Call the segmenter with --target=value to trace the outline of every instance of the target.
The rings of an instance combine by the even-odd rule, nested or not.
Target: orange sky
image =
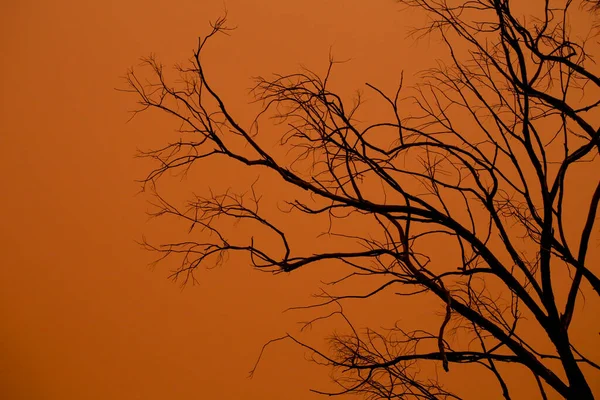
[[[304,361],[303,352],[290,344],[281,344],[267,352],[253,380],[246,378],[264,342],[296,327],[297,315],[282,314],[283,309],[310,301],[309,294],[317,291],[317,275],[309,272],[273,277],[236,264],[200,273],[200,285],[183,289],[166,279],[169,270],[159,265],[153,272],[146,266],[153,257],[134,243],[144,235],[159,237],[159,225],[146,221],[147,197],[135,196],[140,186],[133,181],[144,176],[149,164],[133,158],[136,150],[160,143],[174,128],[171,120],[149,114],[125,124],[136,99],[119,92],[125,70],[153,51],[167,66],[190,57],[198,36],[207,32],[207,22],[221,15],[224,2],[217,0],[163,2],[153,1],[23,1],[0,4],[1,55],[0,94],[0,165],[2,169],[0,205],[0,318],[0,397],[11,399],[318,399],[307,388],[328,388],[328,371]],[[415,23],[413,14],[402,13],[392,0],[365,1],[361,0],[253,1],[227,0],[230,22],[238,27],[231,37],[214,41],[208,54],[207,68],[216,86],[246,119],[252,116],[244,111],[252,76],[296,71],[301,64],[323,72],[331,46],[336,57],[353,61],[339,69],[336,80],[348,82],[348,93],[368,82],[392,88],[403,68],[408,76],[433,62],[438,46],[425,42],[417,46],[404,39],[406,27]],[[207,182],[223,180],[223,176],[212,175]],[[402,318],[415,319],[419,314],[406,313]]]

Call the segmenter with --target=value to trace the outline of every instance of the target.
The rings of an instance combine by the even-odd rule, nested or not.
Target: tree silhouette
[[[600,290],[597,265],[590,264],[600,192],[598,109],[600,78],[586,49],[594,33],[591,27],[585,39],[572,35],[569,20],[572,10],[594,2],[539,1],[537,17],[519,15],[508,0],[400,0],[402,5],[427,12],[429,24],[412,32],[416,37],[435,36],[448,48],[448,61],[424,72],[418,86],[404,89],[402,82],[392,94],[367,83],[368,89],[386,105],[389,119],[365,122],[357,117],[363,106],[359,98],[351,106],[329,88],[334,59],[323,77],[310,71],[257,79],[253,92],[263,108],[249,128],[241,125],[214,88],[202,67],[207,44],[219,33],[228,33],[225,18],[217,19],[208,35],[202,38],[189,64],[176,67],[183,80],[171,85],[154,57],[143,59],[151,78],[143,79],[132,69],[127,74],[128,91],[137,94],[141,110],[158,109],[174,116],[180,123],[178,140],[141,155],[157,162],[143,183],[155,193],[156,216],[171,215],[190,222],[190,237],[185,241],[146,246],[164,256],[181,257],[174,277],[189,281],[198,267],[219,264],[229,252],[248,253],[251,265],[260,270],[289,273],[311,264],[339,262],[351,271],[332,284],[348,279],[377,278],[378,286],[364,294],[323,294],[319,306],[336,305],[349,333],[333,335],[330,352],[319,350],[290,335],[285,336],[313,352],[315,359],[332,367],[341,390],[334,394],[357,393],[373,399],[412,398],[461,398],[418,371],[429,362],[449,372],[455,364],[473,364],[490,372],[504,398],[511,399],[510,383],[505,377],[506,365],[528,369],[544,400],[551,393],[570,399],[594,399],[589,381],[600,367],[573,344],[570,328],[586,292],[595,302]],[[301,193],[287,201],[287,212],[305,214],[305,219],[325,216],[333,222],[350,218],[371,222],[344,233],[329,231],[354,245],[303,256],[296,251],[284,226],[266,218],[259,208],[260,196],[254,186],[244,195],[228,192],[195,198],[182,208],[171,203],[154,185],[168,172],[186,170],[198,161],[225,156],[243,167],[273,171],[282,184],[282,193]],[[344,299],[372,297],[388,291],[412,297],[431,296],[444,311],[437,328],[407,331],[398,324],[387,331],[357,330],[343,312]],[[266,145],[258,123],[267,117],[275,118],[285,130],[279,141],[294,157],[282,157]],[[230,238],[224,225],[241,220],[256,224],[256,231],[273,238],[267,247],[257,237]],[[574,190],[573,177],[585,175],[590,190]],[[452,334],[465,338],[460,345],[449,339]],[[198,241],[194,228],[202,228]]]

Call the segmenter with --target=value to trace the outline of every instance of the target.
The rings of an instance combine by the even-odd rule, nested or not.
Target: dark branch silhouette
[[[290,335],[275,340],[288,339],[311,351],[315,361],[333,367],[341,391],[329,395],[357,393],[373,399],[451,399],[460,397],[421,373],[417,366],[432,362],[448,372],[457,364],[475,364],[490,372],[505,400],[513,398],[503,365],[516,365],[530,373],[544,400],[550,391],[569,399],[594,399],[589,380],[600,369],[597,363],[577,349],[570,336],[571,323],[581,308],[583,294],[600,295],[598,267],[590,264],[600,199],[600,132],[598,126],[600,75],[586,50],[594,38],[571,37],[569,17],[576,3],[593,11],[598,2],[540,1],[536,16],[517,16],[508,0],[400,0],[402,5],[427,12],[429,24],[412,32],[416,38],[433,35],[447,45],[448,62],[423,72],[419,85],[406,89],[401,81],[393,94],[367,83],[367,90],[387,108],[388,118],[374,121],[360,113],[364,106],[359,98],[350,105],[329,86],[335,62],[332,58],[324,76],[308,71],[257,79],[253,92],[263,108],[249,128],[238,121],[204,72],[204,53],[216,34],[229,32],[225,18],[217,19],[208,35],[200,39],[190,63],[176,68],[182,80],[174,85],[166,78],[161,64],[152,56],[143,60],[150,73],[142,78],[137,70],[127,72],[127,90],[137,95],[141,110],[158,109],[175,117],[180,123],[178,140],[141,155],[157,162],[143,182],[155,195],[156,216],[171,215],[190,223],[189,240],[147,247],[165,257],[181,257],[173,277],[188,282],[199,267],[220,264],[229,253],[246,253],[253,268],[274,273],[289,272],[314,264],[340,263],[351,272],[328,284],[334,286],[349,280],[379,278],[376,288],[370,280],[362,293],[332,294],[324,291],[315,307],[338,306],[339,310],[306,323],[306,327],[323,318],[341,318],[349,333],[333,335],[330,351],[319,350]],[[154,188],[167,172],[184,172],[197,162],[225,156],[243,167],[276,174],[285,193],[301,193],[286,200],[288,212],[331,221],[329,234],[352,243],[345,249],[306,255],[298,252],[285,226],[266,217],[259,208],[261,197],[254,184],[244,195],[232,191],[193,198],[181,209]],[[351,299],[364,299],[390,292],[411,297],[433,296],[443,311],[438,329],[406,331],[399,324],[386,331],[358,330],[343,311],[342,303]],[[279,143],[294,155],[286,157],[266,146],[260,122],[273,117],[282,131]],[[228,224],[243,220],[254,225],[255,236],[243,238],[226,234]],[[585,173],[592,195],[573,193],[572,178]],[[357,224],[353,231],[335,232],[336,221],[355,218],[372,225]],[[580,211],[575,222],[565,209],[575,204]],[[464,336],[466,345],[452,344],[451,335]],[[435,246],[442,241],[448,254],[436,254]],[[259,238],[269,236],[269,246]]]

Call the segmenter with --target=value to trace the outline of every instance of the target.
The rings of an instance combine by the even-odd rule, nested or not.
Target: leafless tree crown
[[[357,120],[363,103],[348,104],[329,87],[334,59],[323,76],[309,71],[257,79],[253,93],[264,108],[250,127],[242,126],[214,88],[203,67],[207,45],[217,34],[229,32],[224,17],[215,21],[209,34],[201,38],[190,62],[177,68],[183,80],[174,85],[166,79],[162,66],[153,56],[144,60],[150,79],[131,69],[127,75],[128,90],[138,97],[140,110],[157,109],[174,116],[180,123],[178,140],[141,155],[157,162],[143,183],[152,188],[167,172],[188,169],[195,163],[223,156],[239,163],[240,167],[274,172],[284,187],[300,189],[308,196],[286,199],[289,211],[315,218],[326,216],[333,221],[358,215],[378,228],[367,235],[359,229],[338,234],[355,244],[346,250],[304,255],[297,251],[285,227],[266,217],[259,208],[260,195],[253,186],[245,195],[228,192],[195,197],[182,209],[156,190],[156,215],[173,215],[190,223],[189,240],[147,247],[165,256],[181,257],[175,276],[187,282],[199,266],[219,263],[227,253],[246,253],[255,268],[275,272],[290,272],[315,263],[342,263],[350,272],[331,284],[377,276],[381,285],[362,294],[325,294],[323,304],[339,305],[335,314],[346,324],[348,333],[333,335],[330,351],[319,350],[290,335],[285,338],[308,348],[318,361],[333,367],[340,394],[357,393],[372,399],[428,399],[461,398],[421,372],[419,366],[431,364],[448,372],[457,364],[473,364],[490,373],[505,400],[514,395],[505,373],[507,364],[528,372],[544,400],[550,392],[571,399],[594,399],[589,380],[598,379],[598,365],[573,341],[570,328],[581,309],[584,292],[593,303],[600,293],[595,239],[600,187],[598,112],[600,77],[588,49],[598,44],[592,24],[584,36],[573,33],[571,15],[596,2],[537,1],[535,15],[517,15],[515,0],[400,0],[401,5],[428,13],[428,25],[414,31],[414,37],[433,35],[447,45],[447,61],[424,72],[418,86],[405,89],[401,83],[392,93],[367,83],[367,90],[387,107],[388,118],[372,121]],[[399,324],[386,331],[356,329],[341,308],[347,298],[368,298],[388,291],[411,297],[434,296],[443,312],[437,329],[406,330]],[[277,239],[276,245],[262,246],[256,238],[229,238],[221,224],[241,220],[254,224]],[[282,130],[280,143],[294,154],[293,159],[282,157],[261,141],[260,120],[274,116]],[[465,338],[459,345],[448,339],[450,329]],[[435,254],[434,244],[444,243],[445,254]]]

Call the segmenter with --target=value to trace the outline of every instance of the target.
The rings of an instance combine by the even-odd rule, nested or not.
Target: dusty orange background
[[[136,149],[163,142],[165,133],[173,130],[172,122],[158,116],[137,119],[126,125],[134,99],[115,91],[126,68],[153,51],[167,65],[189,58],[199,35],[207,32],[207,21],[222,14],[223,2],[214,0],[165,2],[151,1],[61,1],[48,2],[20,1],[0,4],[0,99],[0,249],[0,398],[18,399],[311,399],[308,387],[327,388],[327,371],[303,361],[303,352],[288,344],[267,353],[254,380],[246,378],[264,342],[293,328],[297,317],[281,313],[285,308],[305,302],[316,287],[316,278],[308,273],[276,278],[234,265],[201,273],[200,285],[183,290],[166,279],[168,272],[159,266],[153,273],[145,266],[152,258],[133,241],[158,228],[146,222],[146,198],[136,195],[139,187],[134,181],[147,173],[147,164],[133,159]],[[409,76],[438,57],[436,43],[415,45],[404,39],[406,27],[415,23],[414,15],[400,12],[393,0],[363,1],[358,0],[260,1],[227,1],[231,24],[239,26],[232,36],[215,41],[209,53],[209,71],[215,84],[241,113],[248,99],[251,76],[273,72],[294,72],[301,64],[322,71],[331,45],[336,56],[354,60],[336,76],[348,82],[349,92],[366,81],[387,87],[397,82],[401,68]],[[409,320],[420,317],[404,309],[402,318]]]

